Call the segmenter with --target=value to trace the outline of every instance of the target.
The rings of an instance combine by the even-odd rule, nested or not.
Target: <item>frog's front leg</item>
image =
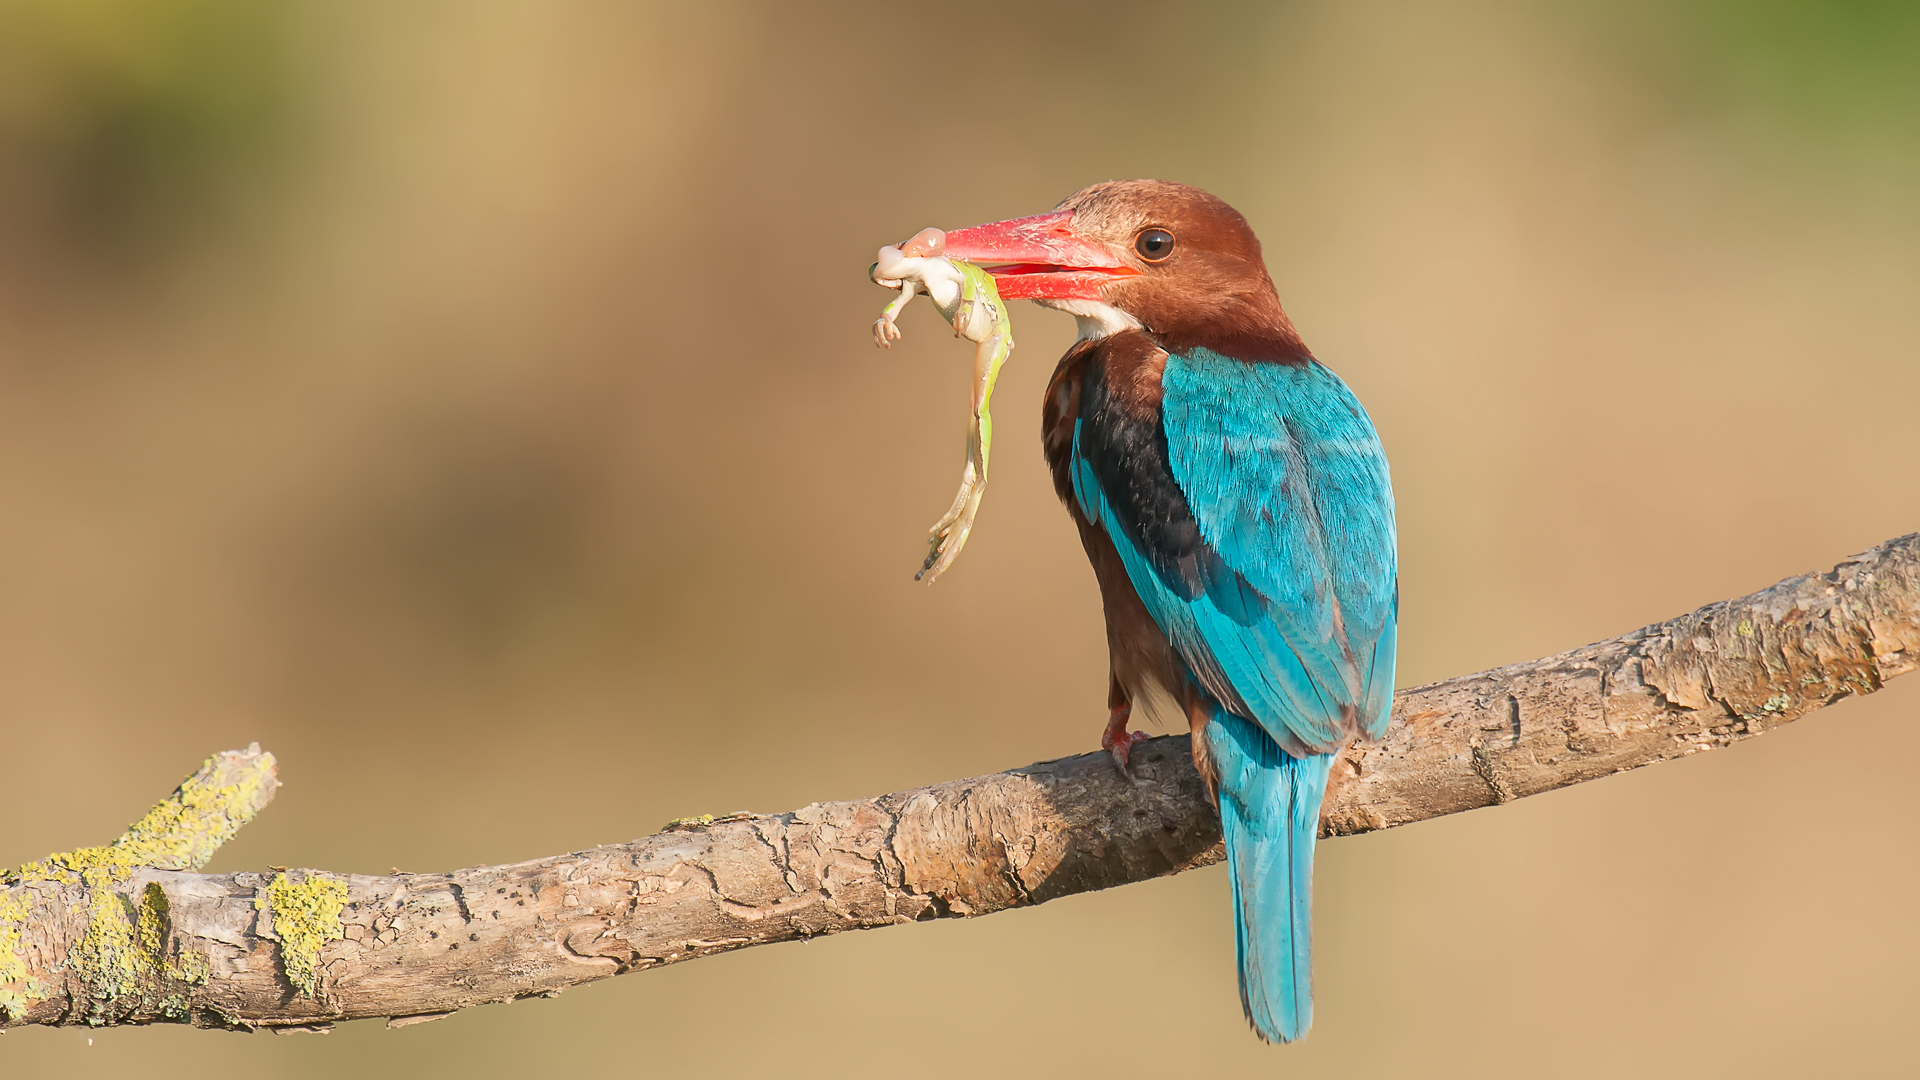
[[[885,307],[880,317],[873,326],[873,332],[876,345],[882,348],[889,348],[892,341],[899,340],[902,335],[896,321],[899,314],[919,291],[919,283],[911,279],[900,282],[900,296]]]

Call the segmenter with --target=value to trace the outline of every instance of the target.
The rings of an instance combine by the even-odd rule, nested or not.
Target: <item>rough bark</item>
[[[1217,860],[1218,822],[1181,736],[1138,745],[1131,779],[1097,753],[866,800],[815,804],[790,813],[683,822],[638,841],[513,865],[377,878],[306,871],[208,876],[147,865],[95,883],[14,872],[0,890],[0,1025],[188,1021],[203,1026],[313,1030],[342,1019],[388,1016],[395,1025],[423,1021],[472,1005],[557,993],[574,984],[737,948],[941,917],[978,915],[1168,874]],[[1568,653],[1401,691],[1387,740],[1348,751],[1326,809],[1326,833],[1353,834],[1472,809],[1737,742],[1920,666],[1920,533],[1887,542],[1836,567]],[[126,978],[87,962],[89,929],[110,921],[121,918],[145,957]]]

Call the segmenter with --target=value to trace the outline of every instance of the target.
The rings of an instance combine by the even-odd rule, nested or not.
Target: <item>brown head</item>
[[[944,254],[983,265],[992,273],[1004,298],[1028,298],[1077,315],[1085,337],[1139,327],[1174,352],[1201,346],[1247,361],[1297,361],[1309,354],[1284,313],[1262,258],[1260,244],[1243,217],[1225,202],[1197,188],[1153,179],[1099,183],[1072,195],[1051,213],[945,232]],[[927,247],[939,241],[925,232],[915,239]]]

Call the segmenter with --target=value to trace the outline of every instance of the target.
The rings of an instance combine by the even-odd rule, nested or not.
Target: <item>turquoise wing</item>
[[[1086,382],[1074,445],[1075,492],[1083,510],[1109,532],[1142,599],[1199,682],[1230,711],[1254,721],[1291,754],[1327,752],[1353,736],[1382,736],[1391,706],[1397,617],[1397,554],[1391,485],[1385,455],[1369,417],[1343,381],[1316,361],[1254,364],[1198,350],[1168,356],[1158,429],[1111,401],[1097,373]]]

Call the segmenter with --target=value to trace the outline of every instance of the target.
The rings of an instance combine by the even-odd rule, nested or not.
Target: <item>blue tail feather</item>
[[[1206,740],[1218,773],[1220,810],[1234,903],[1237,954],[1242,1005],[1255,1031],[1269,1042],[1292,1042],[1307,1033],[1312,1017],[1310,908],[1313,853],[1318,830],[1318,818],[1334,755],[1289,756],[1258,724],[1217,708],[1206,729]]]

